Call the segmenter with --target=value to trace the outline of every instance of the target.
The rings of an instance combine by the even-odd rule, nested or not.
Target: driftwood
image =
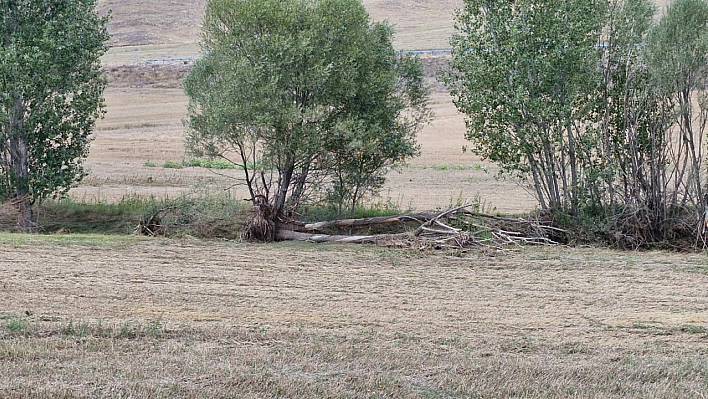
[[[355,219],[343,219],[304,224],[300,229],[307,232],[319,231],[324,229],[333,227],[340,228],[360,227],[377,225],[381,224],[398,223],[402,223],[408,221],[412,221],[425,222],[435,217],[437,215],[430,213],[418,213],[414,214],[408,214]]]
[[[404,239],[409,237],[408,233],[394,234],[366,235],[341,235],[315,234],[283,229],[279,229],[276,234],[276,239],[286,241],[292,240],[295,241],[305,241],[317,243],[331,242],[350,243],[365,243],[376,244],[385,240],[398,239]]]
[[[157,210],[148,217],[141,220],[134,230],[134,234],[154,237],[166,235],[167,225],[162,222],[162,218],[166,213],[175,209],[175,207],[168,207]]]
[[[537,220],[506,218],[470,211],[475,204],[465,204],[437,213],[421,213],[358,219],[346,219],[306,224],[291,223],[279,225],[275,234],[275,240],[290,240],[315,242],[366,243],[391,246],[403,246],[440,249],[447,248],[461,249],[475,247],[480,247],[484,249],[501,250],[510,245],[557,245],[558,243],[553,237],[562,236],[566,231]],[[399,233],[367,235],[321,234],[314,232],[336,228],[356,228],[361,229],[375,225],[388,224],[397,224],[406,229],[411,229],[410,222],[419,223],[417,228]]]

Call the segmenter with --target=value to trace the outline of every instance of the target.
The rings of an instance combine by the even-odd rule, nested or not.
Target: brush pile
[[[527,245],[557,245],[566,240],[566,231],[553,226],[549,221],[505,218],[480,213],[469,208],[476,208],[477,204],[465,204],[441,212],[433,213],[421,213],[361,219],[346,219],[308,224],[291,221],[279,224],[274,237],[277,240],[293,240],[315,242],[370,243],[384,246],[443,249],[463,249],[476,248],[488,250],[502,250],[510,246]],[[375,232],[384,226],[389,230],[385,233]]]

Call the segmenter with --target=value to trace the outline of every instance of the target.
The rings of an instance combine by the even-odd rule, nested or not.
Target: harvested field
[[[365,246],[253,245],[214,242],[124,239],[93,242],[94,238],[64,236],[45,240],[3,235],[0,253],[0,286],[3,298],[0,329],[0,397],[163,397],[168,398],[233,397],[450,398],[454,397],[639,398],[700,398],[708,394],[707,307],[708,265],[704,256],[661,253],[622,253],[593,249],[544,248],[506,253],[491,257],[480,254],[430,254]]]

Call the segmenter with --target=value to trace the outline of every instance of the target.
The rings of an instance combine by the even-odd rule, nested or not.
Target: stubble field
[[[616,252],[592,248],[519,248],[501,253],[428,252],[361,246],[280,243],[265,245],[183,239],[66,235],[36,237],[0,234],[0,397],[251,398],[702,398],[708,396],[708,260],[705,255],[652,252]],[[89,177],[70,195],[84,201],[113,201],[133,195],[175,196],[191,192],[218,193],[233,183],[234,171],[218,175],[203,168],[163,169],[165,161],[181,162],[184,158],[182,121],[187,101],[178,83],[187,65],[145,65],[148,59],[195,56],[203,1],[168,1],[100,1],[101,10],[113,9],[114,47],[105,59],[111,83],[106,93],[108,112],[98,127],[88,161]],[[512,182],[494,180],[495,168],[462,151],[464,121],[439,85],[431,98],[437,118],[419,135],[423,155],[390,176],[382,198],[418,210],[441,208],[479,194],[489,208],[510,214],[534,208],[533,198]],[[452,24],[451,13],[462,1],[383,0],[364,2],[374,19],[391,19],[399,25],[398,49],[445,48]]]
[[[595,249],[541,248],[489,256],[479,253],[457,256],[357,246],[283,244],[255,245],[187,240],[151,240],[132,238],[97,243],[92,237],[55,237],[52,241],[3,236],[0,269],[5,324],[0,332],[1,397],[302,398],[629,398],[702,398],[708,391],[708,350],[706,342],[708,263],[703,255],[620,253]]]

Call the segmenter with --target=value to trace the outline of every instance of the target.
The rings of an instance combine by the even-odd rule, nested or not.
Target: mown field
[[[311,398],[702,398],[708,391],[707,304],[708,262],[703,254],[623,253],[587,248],[530,248],[491,256],[481,254],[424,253],[367,246],[281,244],[257,245],[228,242],[75,236],[32,237],[3,235],[0,239],[0,287],[3,299],[0,333],[0,397]]]
[[[708,259],[705,255],[658,252],[618,252],[595,248],[515,247],[503,252],[425,251],[368,246],[285,243],[261,245],[183,237],[176,239],[71,234],[31,236],[0,233],[0,398],[646,398],[706,398],[708,392]],[[184,152],[182,119],[188,104],[179,84],[189,65],[144,63],[155,58],[196,56],[203,1],[100,0],[101,11],[112,9],[113,48],[104,60],[111,81],[106,94],[108,113],[98,126],[87,164],[90,176],[69,194],[76,201],[107,204],[127,198],[222,194],[234,182],[235,171],[219,170],[220,175],[199,167],[173,168],[189,158]],[[495,167],[463,152],[464,118],[455,111],[447,93],[437,84],[431,101],[437,117],[419,136],[423,155],[390,175],[380,201],[418,210],[441,208],[480,195],[487,209],[509,214],[533,210],[535,202],[522,186],[494,179]],[[452,11],[462,5],[462,0],[364,0],[374,20],[389,19],[399,26],[398,49],[444,48],[452,28]],[[434,69],[445,59],[427,59],[430,83],[434,85]],[[234,198],[241,196],[238,186],[229,193]]]

